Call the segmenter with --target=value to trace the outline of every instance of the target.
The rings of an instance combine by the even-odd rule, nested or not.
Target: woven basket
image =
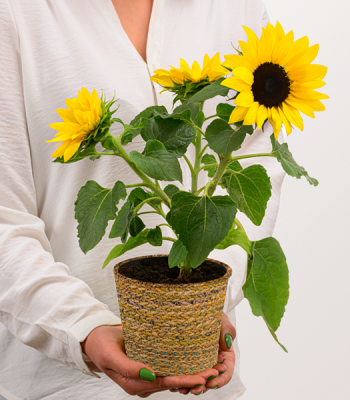
[[[136,260],[151,259],[155,257],[167,257],[167,255],[139,257],[121,262],[115,266],[114,271],[123,330],[126,353],[133,360],[147,364],[154,370],[157,376],[163,376],[193,374],[213,366],[217,363],[219,337],[223,310],[228,280],[232,273],[231,268],[225,264],[214,260],[207,260],[226,267],[226,274],[220,278],[207,282],[183,284],[160,284],[144,282],[126,277],[118,272],[119,268],[126,263],[135,263]]]

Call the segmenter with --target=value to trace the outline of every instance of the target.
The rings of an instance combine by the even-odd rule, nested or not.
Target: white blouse
[[[45,142],[56,134],[47,124],[59,121],[55,109],[65,107],[65,97],[76,97],[81,87],[106,91],[108,99],[115,93],[120,108],[115,115],[127,123],[144,108],[153,105],[164,105],[171,110],[173,96],[149,80],[155,69],[179,65],[180,58],[201,63],[206,52],[211,57],[219,51],[223,60],[225,54],[232,54],[240,39],[247,40],[241,25],[249,25],[259,36],[267,21],[266,10],[261,0],[154,0],[148,35],[146,64],[133,46],[121,25],[111,0],[0,0],[0,239],[0,397],[10,400],[115,399],[124,400],[132,398],[104,374],[98,380],[89,369],[88,362],[82,354],[80,344],[96,326],[120,323],[118,304],[112,268],[116,262],[135,256],[169,252],[169,241],[160,248],[144,245],[131,251],[102,270],[101,266],[106,256],[119,240],[106,237],[86,255],[79,249],[74,208],[78,190],[91,178],[104,187],[111,187],[118,178],[129,184],[140,180],[125,163],[117,157],[106,157],[96,161],[87,159],[71,165],[52,163],[53,144]],[[280,192],[284,173],[275,159],[243,160],[243,166],[261,162],[267,169],[272,181],[273,191],[263,223],[260,227],[253,226],[243,215],[239,216],[253,241],[272,234],[278,210]],[[241,288],[245,281],[246,255],[240,247],[234,246],[224,250],[214,250],[210,256],[230,265],[234,271],[228,287],[225,310],[235,324],[234,308],[243,297]],[[237,399],[245,390],[239,378],[239,351],[235,340],[237,359],[236,371],[230,383],[220,390],[207,392],[206,399]],[[247,138],[240,152],[269,152],[271,148],[269,137],[272,132],[270,127]],[[224,98],[214,98],[205,104],[205,115],[212,115],[218,102]],[[126,149],[142,151],[145,144],[139,135]],[[182,395],[164,392],[153,395],[153,399],[182,399]],[[153,227],[160,222],[153,214],[146,214],[143,219],[147,226]],[[190,174],[183,163],[184,191],[190,187]],[[112,126],[112,133],[118,134],[120,127]],[[201,182],[206,183],[207,175],[203,172]]]

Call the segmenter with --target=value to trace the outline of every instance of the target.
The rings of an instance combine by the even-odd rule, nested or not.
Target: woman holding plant
[[[166,224],[159,200],[169,205],[184,196],[203,194],[203,198],[211,198],[214,191],[230,185],[230,179],[224,174],[235,175],[240,154],[268,155],[283,161],[283,155],[276,140],[271,154],[270,127],[252,136],[249,128],[242,128],[234,161],[228,154],[217,162],[210,157],[202,159],[201,135],[205,136],[210,149],[217,153],[211,137],[231,129],[227,122],[237,124],[246,118],[261,127],[261,115],[256,121],[246,105],[232,113],[232,107],[216,107],[221,100],[208,93],[214,89],[228,92],[219,80],[225,73],[217,52],[232,54],[231,44],[245,37],[241,25],[250,26],[258,35],[267,22],[266,10],[260,1],[170,2],[92,0],[85,3],[64,1],[28,4],[14,0],[1,0],[0,16],[7,36],[1,42],[5,62],[2,97],[3,140],[0,150],[4,177],[1,181],[1,250],[0,317],[7,329],[1,329],[0,395],[5,398],[50,399],[75,398],[129,398],[128,394],[162,399],[179,396],[155,392],[167,390],[199,394],[217,386],[220,390],[206,393],[207,398],[236,399],[245,391],[236,370],[234,374],[234,353],[231,347],[236,333],[229,319],[224,313],[217,365],[194,375],[155,377],[147,366],[131,360],[124,354],[123,339],[111,270],[107,268],[102,272],[97,267],[112,246],[106,237],[101,240],[117,202],[133,192],[134,199],[121,207],[133,207],[133,217],[127,229],[120,233],[120,224],[113,224],[110,237],[123,248],[145,230],[140,223],[155,226],[140,250],[132,244],[134,256],[140,254],[169,253],[175,240],[169,225],[186,245],[186,257],[179,262],[186,277],[189,269],[200,264],[205,252],[196,253],[180,228],[176,228],[176,212]],[[229,264],[233,270],[224,310],[234,322],[234,307],[242,298],[241,288],[245,281],[246,254],[238,248],[220,243],[211,257]],[[257,240],[271,235],[278,209],[279,193],[284,174],[279,164],[258,159],[267,168],[273,189],[265,217],[258,211],[249,216],[260,221],[260,228],[245,224],[250,239]],[[100,185],[85,186],[93,177],[106,189],[112,200],[112,213],[103,214],[100,226],[91,236],[82,233],[90,223],[83,204],[84,190],[105,190]],[[181,162],[158,140],[146,137],[145,126],[152,123],[155,129],[163,124],[192,126],[187,132],[195,137],[181,146],[178,142],[172,151],[187,155]],[[56,107],[63,122],[51,125],[59,131],[55,139],[59,145],[54,154],[57,163],[48,163],[46,142],[51,136],[46,123],[54,120]],[[178,65],[178,59],[199,60],[207,53],[202,67],[194,63],[191,70],[185,63],[171,74],[181,73],[185,79],[174,78],[169,86],[168,65]],[[179,101],[184,103],[205,88],[206,95],[172,114],[173,88]],[[165,170],[149,166],[149,153],[155,160],[168,157]],[[73,205],[79,188],[85,185],[74,211],[78,221],[79,244],[76,236]],[[242,224],[231,215],[226,216],[235,237]],[[110,108],[115,102],[107,102],[115,89],[119,108],[116,116]],[[175,186],[169,191],[162,184],[162,180],[179,181],[182,192]],[[141,187],[149,189],[154,199],[136,197]],[[250,252],[250,243],[242,229],[240,246]],[[167,90],[162,94],[150,81],[151,75]],[[66,109],[62,99],[84,86],[77,98],[66,99]],[[148,204],[151,208],[143,213],[141,222],[135,211]],[[122,254],[118,246],[104,264]],[[104,372],[99,380],[88,377],[99,371]],[[204,131],[212,116],[223,121],[214,120],[209,130]],[[267,112],[265,120],[280,121]],[[273,126],[276,136],[281,126],[279,122]],[[156,104],[152,109],[141,115],[141,111]],[[295,164],[288,163],[296,177]],[[228,81],[228,88],[238,83]],[[115,185],[116,177],[124,183]],[[228,63],[227,71],[235,67]],[[307,176],[306,170],[297,173]],[[249,161],[241,161],[246,168]],[[62,363],[78,371],[69,370]],[[226,130],[219,129],[224,123]]]

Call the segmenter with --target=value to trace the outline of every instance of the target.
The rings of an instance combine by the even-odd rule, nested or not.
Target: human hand
[[[209,376],[206,381],[206,386],[196,387],[190,389],[182,387],[177,390],[171,390],[172,392],[177,391],[183,394],[186,394],[190,392],[197,395],[205,392],[210,389],[219,389],[228,383],[233,376],[235,364],[235,355],[232,344],[236,336],[236,330],[225,313],[223,313],[219,343],[218,362],[211,370],[213,369],[217,372]],[[206,373],[209,370],[205,370],[198,374]]]
[[[208,378],[219,374],[217,367],[205,370],[197,374],[192,375],[161,377],[156,377],[149,366],[132,360],[125,353],[122,326],[118,326],[102,326],[95,328],[81,344],[83,352],[87,355],[100,371],[104,373],[121,387],[124,391],[130,395],[137,395],[142,398],[146,398],[156,392],[168,390],[174,388],[182,388],[187,391],[199,384],[203,388]]]

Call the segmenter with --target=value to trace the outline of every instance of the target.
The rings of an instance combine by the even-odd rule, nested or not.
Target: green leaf
[[[289,295],[289,274],[285,256],[278,241],[271,237],[252,243],[252,256],[248,264],[248,274],[246,282],[243,288],[244,296],[248,299],[254,315],[263,317],[270,331],[276,340],[275,332],[280,325],[281,320],[284,314]]]
[[[177,266],[181,264],[186,258],[188,253],[183,243],[178,239],[177,241],[173,243],[173,245],[169,254],[168,261],[169,268],[172,268]]]
[[[226,188],[231,198],[236,204],[238,209],[242,212],[256,225],[260,225],[265,215],[268,200],[271,196],[271,190],[272,188],[270,180],[264,167],[260,165],[252,165],[243,170],[239,163],[236,161],[230,164],[229,169],[234,173],[225,173],[222,178],[220,184]]]
[[[146,191],[142,188],[139,187],[134,189],[129,193],[128,200],[132,202],[134,206],[135,207],[136,207],[143,201],[153,196],[150,193]]]
[[[214,155],[206,154],[202,157],[201,162],[202,164],[207,165],[218,163]],[[215,167],[204,168],[208,173],[208,175],[210,178],[214,177],[217,167],[213,166]]]
[[[165,119],[157,118],[153,118],[147,122],[146,126],[141,130],[141,135],[145,141],[155,139],[163,143],[166,149],[179,157],[183,156],[186,152],[187,148],[196,136],[196,132],[193,126],[189,122],[182,120],[170,118]]]
[[[229,231],[226,237],[214,248],[219,249],[225,249],[230,246],[234,245],[238,245],[242,247],[247,253],[249,255],[251,255],[251,243],[247,235],[238,228],[233,225]]]
[[[207,86],[206,86],[195,94],[188,100],[187,104],[198,102],[201,102],[219,95],[222,96],[227,96],[228,92],[229,92],[229,88],[226,87],[221,85],[221,82],[226,78],[222,77],[224,78],[220,78],[213,83]]]
[[[130,237],[125,244],[119,244],[113,248],[105,260],[102,267],[103,269],[112,260],[120,256],[126,252],[146,243],[148,243],[147,238],[147,237],[149,230],[147,229],[141,232],[138,236],[134,237]]]
[[[194,121],[200,109],[200,107],[198,103],[192,103],[188,104],[187,102],[177,107],[173,110],[173,114],[182,114],[186,111],[189,110],[190,112],[190,116],[192,121]]]
[[[177,180],[182,183],[182,173],[180,165],[175,155],[167,151],[163,144],[157,140],[147,140],[144,154],[141,154],[136,151],[131,151],[130,156],[137,167],[140,169],[150,177],[159,180],[173,181]]]
[[[196,268],[206,259],[208,255],[214,248],[218,244],[225,238],[234,221],[236,210],[235,206],[231,199],[227,196],[219,196],[209,197],[207,196],[199,197],[187,192],[180,191],[173,196],[170,218],[171,222],[170,224],[179,236],[179,238],[186,247],[192,267]]]
[[[132,237],[136,237],[145,227],[145,225],[141,219],[141,218],[136,215],[133,215],[131,218],[129,225],[129,230],[130,234]]]
[[[161,228],[158,225],[156,228],[149,230],[147,237],[148,242],[153,246],[161,246],[163,241]]]
[[[149,119],[154,117],[154,112],[156,112],[160,114],[167,114],[167,109],[163,106],[152,106],[147,108],[138,114],[130,123],[130,125],[137,126],[146,121]]]
[[[128,229],[130,219],[133,214],[133,207],[131,201],[127,200],[121,208],[113,224],[111,231],[110,230],[109,238],[121,237]]]
[[[170,184],[164,188],[164,191],[169,198],[172,199],[173,195],[180,191],[180,190],[177,186]]]
[[[117,147],[114,144],[113,139],[111,134],[110,134],[102,138],[101,143],[104,148],[110,150],[114,151],[118,151]]]
[[[210,148],[220,155],[227,155],[234,151],[238,150],[241,146],[248,132],[253,132],[253,127],[243,125],[238,129],[234,131],[228,123],[221,119],[215,119],[207,128],[205,134],[207,140]]]
[[[121,199],[125,199],[126,195],[126,190],[124,185],[121,181],[117,181],[112,189],[106,189],[102,187],[94,181],[88,181],[79,191],[77,200],[75,203],[75,217],[78,222],[78,234],[80,247],[85,254],[97,245],[104,235],[109,220],[112,220],[116,218],[117,205]]]
[[[273,133],[270,138],[273,147],[272,154],[276,155],[278,160],[287,174],[296,178],[300,179],[303,175],[312,186],[317,186],[319,182],[315,178],[311,178],[303,167],[298,165],[295,161],[291,153],[288,148],[288,144],[284,143],[281,145],[275,138]]]
[[[201,128],[205,120],[205,116],[202,110],[200,110],[197,115],[195,119],[194,120],[195,125],[199,127],[200,128]]]
[[[216,112],[217,116],[227,122],[228,122],[231,114],[235,108],[235,106],[233,106],[227,103],[219,103],[216,108]]]

